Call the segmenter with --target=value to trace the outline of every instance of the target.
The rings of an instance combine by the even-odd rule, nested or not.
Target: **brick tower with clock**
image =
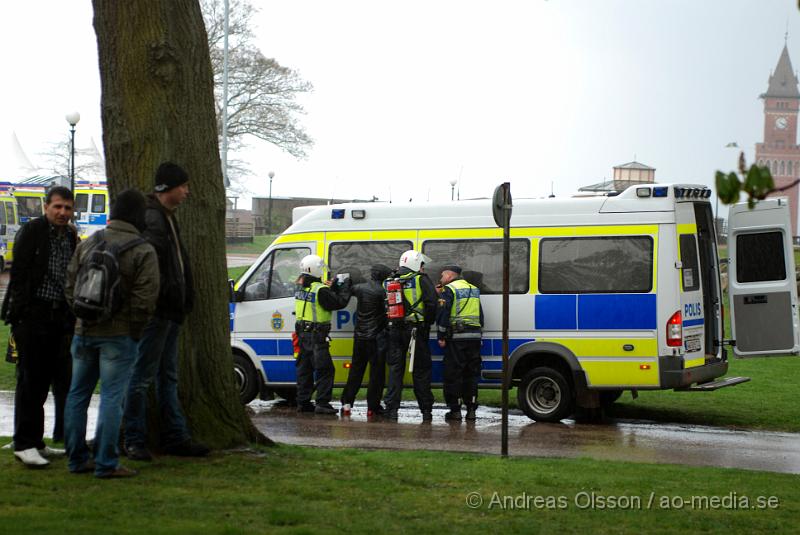
[[[764,102],[764,142],[756,144],[755,158],[757,163],[770,169],[777,188],[787,186],[800,178],[800,147],[797,143],[797,123],[800,100],[800,91],[798,91],[798,79],[793,69],[787,46],[785,44],[774,72],[769,77],[767,92],[759,96]],[[789,196],[793,237],[798,235],[797,226],[798,186],[775,195]]]

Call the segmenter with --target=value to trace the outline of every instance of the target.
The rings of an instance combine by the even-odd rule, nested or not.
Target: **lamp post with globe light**
[[[455,200],[454,195],[455,190],[455,186],[457,182],[457,180],[453,179],[449,181],[449,182],[451,186],[451,201],[453,201]]]
[[[75,111],[67,114],[65,117],[70,126],[70,133],[71,137],[70,144],[70,167],[69,171],[70,177],[70,190],[74,192],[75,174],[75,127],[80,120],[80,116],[79,112]]]

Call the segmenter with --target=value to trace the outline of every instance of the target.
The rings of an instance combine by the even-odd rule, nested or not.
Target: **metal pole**
[[[225,188],[230,187],[230,182],[228,176],[227,162],[228,142],[228,57],[229,47],[228,43],[229,25],[229,0],[224,0],[224,35],[223,58],[223,74],[222,131],[222,170]]]
[[[510,204],[509,199],[510,183],[504,183],[503,202],[504,206],[503,245],[503,288],[502,311],[502,368],[503,372],[502,387],[501,441],[501,456],[508,457],[508,386],[509,382],[508,371],[509,308],[510,248]]]
[[[267,234],[271,234],[271,223],[272,207],[273,203],[272,198],[272,184],[274,173],[270,171],[269,175],[269,194],[268,213],[267,230]]]
[[[451,201],[454,201],[454,197],[455,185],[451,185]]]
[[[74,143],[75,135],[75,125],[71,125],[71,140],[70,147],[71,145],[70,168],[70,190],[74,193],[75,185],[75,141]]]

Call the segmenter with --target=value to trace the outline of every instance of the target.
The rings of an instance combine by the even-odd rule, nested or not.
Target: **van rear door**
[[[796,354],[800,351],[800,340],[794,255],[788,198],[782,197],[759,201],[751,210],[745,202],[734,205],[729,209],[729,294],[732,337],[735,341],[734,352],[737,356],[777,355]]]

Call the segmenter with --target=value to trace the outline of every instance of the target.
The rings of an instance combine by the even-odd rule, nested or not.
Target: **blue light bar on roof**
[[[653,197],[667,197],[668,195],[668,187],[654,187],[653,190]]]
[[[345,215],[345,210],[343,209],[332,209],[331,218],[334,219],[344,219]]]

